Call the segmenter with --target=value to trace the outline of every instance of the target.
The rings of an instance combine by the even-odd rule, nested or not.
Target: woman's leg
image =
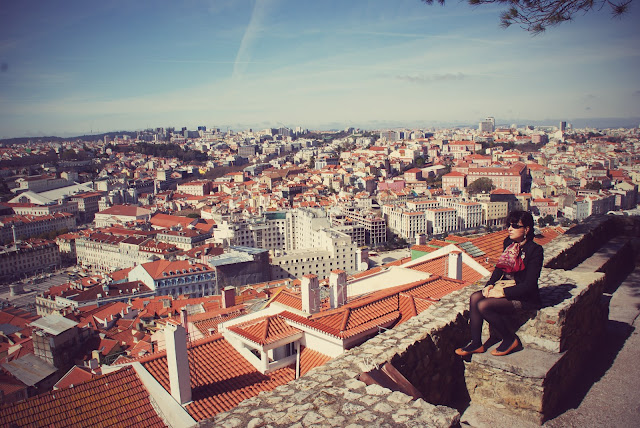
[[[508,347],[513,343],[516,338],[514,332],[512,332],[507,323],[506,316],[513,314],[515,310],[513,303],[505,298],[487,298],[478,302],[477,307],[479,313],[482,319],[486,320],[501,338],[504,342],[497,348]]]
[[[481,301],[488,300],[482,295],[482,291],[478,291],[473,293],[470,297],[470,303],[469,307],[470,311],[470,318],[471,340],[472,344],[477,345],[478,348],[482,343],[482,338],[483,316],[480,311],[479,304]]]

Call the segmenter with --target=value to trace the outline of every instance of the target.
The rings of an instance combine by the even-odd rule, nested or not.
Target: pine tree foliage
[[[470,5],[477,6],[488,4],[498,4],[507,7],[500,15],[501,27],[507,28],[515,24],[534,34],[542,33],[548,28],[572,20],[576,14],[589,12],[595,10],[609,9],[613,17],[619,17],[628,11],[632,0],[621,0],[617,1],[607,0],[466,0]],[[421,0],[425,3],[430,5],[434,3],[444,5],[446,0]]]

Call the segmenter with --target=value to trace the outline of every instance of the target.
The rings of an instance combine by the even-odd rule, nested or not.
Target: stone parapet
[[[214,418],[200,423],[200,427],[291,426],[363,427],[373,423],[377,426],[413,426],[450,427],[459,425],[460,414],[456,409],[438,403],[455,401],[464,385],[464,368],[462,362],[453,352],[469,334],[467,320],[463,315],[467,310],[469,294],[481,288],[478,284],[452,293],[424,312],[391,330],[385,331],[358,347],[349,350],[326,364],[311,371],[304,376],[286,385],[244,401],[237,407]],[[416,399],[399,391],[394,391],[375,384],[369,385],[357,379],[363,374],[391,362],[425,397]]]
[[[512,320],[514,329],[524,346],[551,352],[563,352],[578,342],[583,341],[585,336],[597,336],[605,326],[608,313],[605,305],[601,301],[604,284],[604,273],[578,273],[570,271],[543,269],[539,281],[541,298],[543,305],[542,310],[523,312]],[[488,326],[485,325],[485,335],[489,335]]]
[[[507,410],[511,413],[539,424],[556,412],[564,396],[569,394],[576,381],[586,369],[584,355],[592,350],[604,333],[608,316],[608,305],[603,295],[605,287],[613,285],[622,272],[628,272],[632,248],[628,236],[623,235],[624,225],[635,225],[636,221],[622,223],[615,218],[605,216],[591,219],[581,228],[582,234],[575,233],[557,238],[550,247],[545,246],[545,267],[542,271],[539,282],[543,309],[522,314],[512,322],[524,347],[522,351],[503,357],[494,357],[488,353],[474,355],[470,361],[465,363],[465,383],[472,403]]]
[[[604,331],[608,314],[607,307],[602,301],[602,293],[604,285],[604,273],[579,273],[568,271],[544,269],[540,278],[541,292],[544,304],[549,305],[536,312],[521,325],[517,333],[524,346],[523,350],[504,357],[495,357],[488,353],[474,355],[470,362],[465,363],[465,381],[472,403],[504,409],[533,422],[540,423],[558,408],[562,399],[569,391],[584,368],[584,354],[589,351]]]

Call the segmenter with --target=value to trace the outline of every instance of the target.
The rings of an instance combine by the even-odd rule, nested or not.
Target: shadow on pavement
[[[585,354],[584,366],[589,370],[584,370],[584,374],[574,385],[572,396],[567,396],[560,405],[557,411],[550,415],[550,422],[554,418],[570,410],[578,407],[594,384],[600,380],[611,367],[617,356],[627,340],[635,329],[627,323],[612,320],[608,320],[605,333],[599,342],[597,347],[591,353]]]

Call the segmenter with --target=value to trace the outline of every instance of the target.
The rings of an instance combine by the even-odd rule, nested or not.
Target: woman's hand
[[[483,297],[487,298],[490,297],[490,293],[494,286],[495,285],[492,284],[485,286],[482,291],[482,293]]]

